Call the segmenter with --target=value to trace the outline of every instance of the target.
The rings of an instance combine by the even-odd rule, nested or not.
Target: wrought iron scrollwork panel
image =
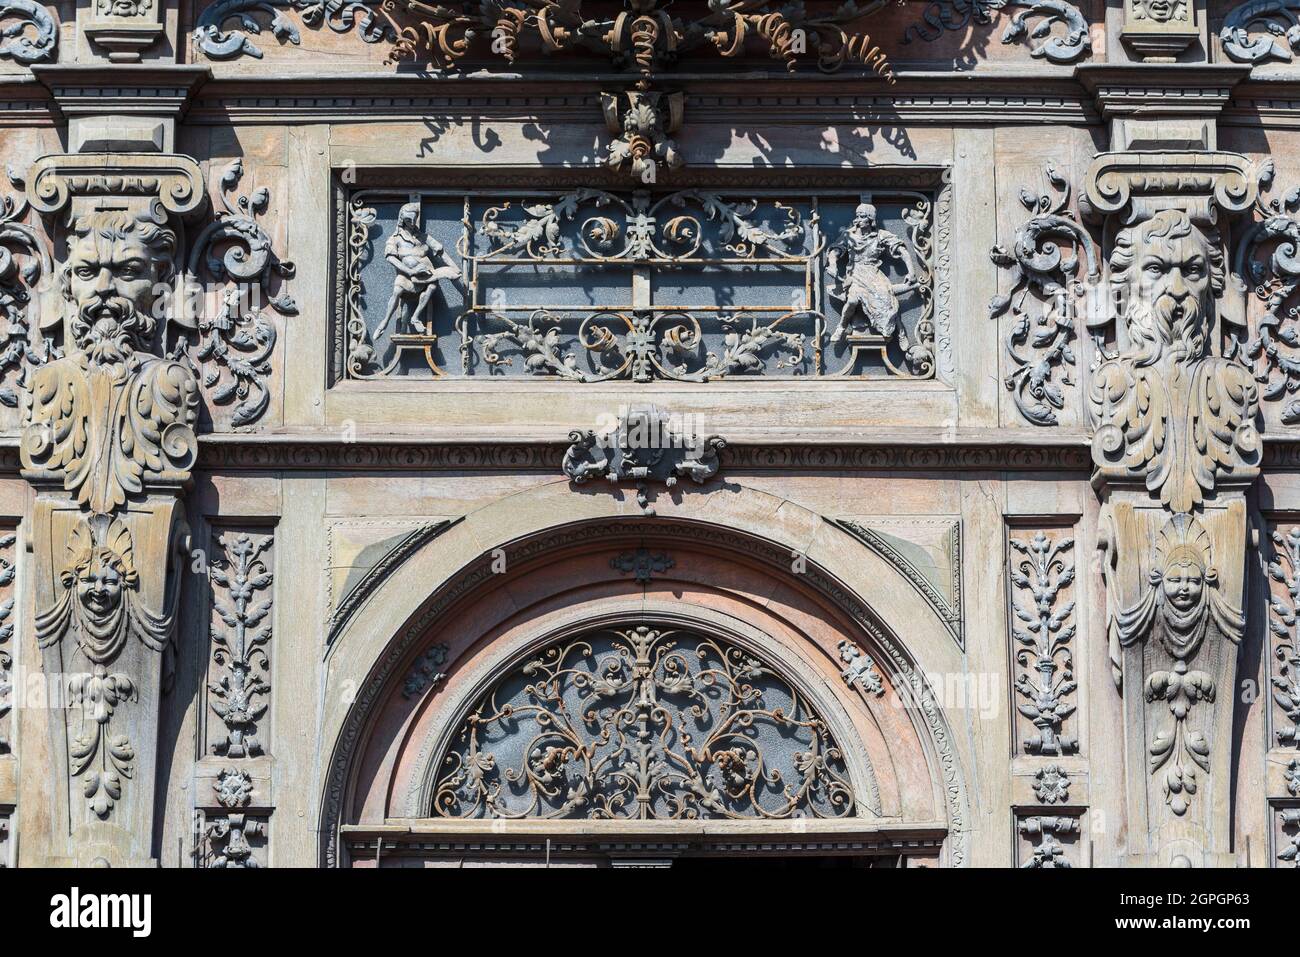
[[[934,196],[902,189],[869,193],[756,190],[738,194],[696,189],[620,192],[584,188],[567,191],[482,195],[432,191],[401,193],[368,190],[350,196],[345,229],[345,378],[539,376],[582,382],[675,380],[701,382],[735,375],[776,376],[930,377],[934,371]]]
[[[436,768],[432,814],[457,818],[569,818],[648,819],[839,817],[855,815],[857,802],[841,750],[828,727],[797,690],[752,653],[710,636],[646,626],[604,631],[553,645],[527,657],[487,692],[460,725]]]

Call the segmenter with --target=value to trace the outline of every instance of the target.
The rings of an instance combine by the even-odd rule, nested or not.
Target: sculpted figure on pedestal
[[[401,207],[397,228],[385,244],[385,257],[396,271],[393,290],[383,319],[375,333],[383,333],[396,316],[403,314],[394,330],[400,333],[402,323],[409,324],[411,332],[422,335],[426,330],[425,320],[428,307],[443,280],[460,280],[460,270],[447,254],[442,244],[424,234],[419,227],[420,203],[412,202]]]
[[[839,343],[848,335],[859,333],[859,327],[865,326],[868,333],[890,338],[897,332],[900,346],[906,353],[909,347],[908,338],[899,321],[900,306],[897,295],[915,289],[914,272],[906,242],[878,225],[875,205],[864,203],[857,206],[852,223],[843,229],[829,248],[827,270],[832,278],[831,295],[843,301],[840,323],[830,340]],[[891,259],[901,260],[907,270],[907,281],[892,284],[884,272],[884,264]]]
[[[23,453],[26,467],[61,473],[64,488],[93,513],[109,512],[143,489],[143,476],[187,473],[194,457],[199,388],[192,370],[180,362],[155,355],[160,299],[175,273],[176,237],[173,230],[119,211],[99,211],[78,217],[72,224],[68,260],[62,271],[62,292],[67,305],[65,355],[36,369],[27,400]]]
[[[1126,294],[1123,321],[1127,340],[1116,357],[1104,361],[1093,377],[1089,397],[1094,424],[1093,455],[1100,468],[1125,470],[1137,477],[1173,512],[1190,512],[1213,489],[1218,475],[1258,464],[1261,443],[1254,424],[1258,410],[1258,391],[1250,371],[1234,358],[1213,355],[1209,345],[1216,317],[1215,301],[1224,291],[1225,269],[1217,235],[1204,233],[1181,209],[1165,209],[1118,233],[1110,262],[1112,281]]]

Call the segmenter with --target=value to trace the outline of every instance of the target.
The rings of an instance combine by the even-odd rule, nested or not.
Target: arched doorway
[[[697,522],[648,518],[638,521],[584,522],[524,538],[495,556],[490,551],[439,589],[372,671],[335,749],[323,821],[325,862],[360,866],[518,864],[714,866],[743,857],[828,866],[897,866],[963,862],[965,808],[960,768],[941,714],[902,649],[859,600],[813,562],[792,569],[789,550],[745,533]]]

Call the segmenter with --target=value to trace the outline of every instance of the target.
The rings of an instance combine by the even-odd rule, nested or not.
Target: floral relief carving
[[[191,358],[202,370],[202,385],[210,391],[211,401],[219,405],[236,402],[231,424],[236,428],[256,422],[268,408],[270,393],[267,381],[272,371],[270,360],[277,343],[277,332],[262,310],[264,303],[283,316],[297,315],[298,307],[291,295],[272,293],[273,282],[294,276],[295,264],[280,259],[274,251],[271,239],[256,219],[269,208],[270,194],[264,186],[244,195],[234,195],[244,171],[241,159],[233,161],[220,176],[222,211],[218,211],[192,245],[188,267],[189,279],[197,280],[208,277],[223,285],[219,310],[204,309],[197,318],[198,339]]]
[[[241,810],[249,805],[254,791],[252,779],[246,771],[226,767],[219,774],[213,787],[218,803],[226,812],[206,821],[204,831],[207,846],[204,863],[207,868],[253,869],[262,867],[254,843],[266,837],[268,830],[267,822],[253,818]]]
[[[1300,645],[1297,641],[1297,617],[1300,610],[1300,526],[1293,525],[1288,528],[1274,528],[1272,532],[1273,555],[1267,569],[1269,577],[1278,587],[1274,587],[1270,596],[1268,621],[1274,664],[1271,679],[1273,701],[1286,723],[1275,722],[1274,731],[1278,745],[1300,749]]]
[[[1061,755],[1078,751],[1078,737],[1063,732],[1065,722],[1077,710],[1073,698],[1076,691],[1071,645],[1077,630],[1074,598],[1062,596],[1074,583],[1073,538],[1060,534],[1050,536],[1039,530],[1030,538],[1012,536],[1008,541],[1013,553],[1010,565],[1013,621],[1011,631],[1018,672],[1013,689],[1023,700],[1016,710],[1035,727],[1035,735],[1021,742],[1026,754]]]
[[[17,533],[8,529],[0,529],[0,755],[12,752],[11,712],[13,703],[13,640],[15,632],[14,608],[15,604],[14,586],[16,575],[14,548],[17,541]]]
[[[845,665],[841,672],[841,676],[847,685],[865,698],[867,695],[882,696],[885,691],[883,679],[878,670],[874,659],[853,642],[846,639],[840,642],[837,648],[840,659]]]
[[[1050,765],[1039,769],[1035,774],[1033,789],[1036,799],[1043,803],[1066,803],[1069,798],[1070,779],[1066,771],[1058,765]]]
[[[273,581],[266,553],[273,543],[273,536],[226,532],[218,537],[219,558],[211,565],[210,574],[213,590],[212,666],[208,686],[211,708],[224,725],[224,739],[213,737],[212,752],[230,758],[245,758],[263,753],[264,746],[258,735],[260,722],[268,707],[270,664],[267,649],[272,637],[271,615],[273,604],[271,593]]]
[[[1006,338],[1006,351],[1014,366],[1004,382],[1023,418],[1036,425],[1054,425],[1066,404],[1066,387],[1075,385],[1070,373],[1076,362],[1074,347],[1077,302],[1088,293],[1084,283],[1095,284],[1100,276],[1095,244],[1069,207],[1071,192],[1067,180],[1049,163],[1045,175],[1057,195],[1021,188],[1019,201],[1033,215],[1018,228],[1011,249],[996,244],[989,255],[997,266],[1012,270],[1010,293],[996,296],[989,304],[989,317],[996,319],[1010,312],[1014,321]],[[1032,290],[1043,310],[1036,319],[1031,313],[1034,302],[1026,302]]]
[[[326,26],[337,34],[349,33],[358,22],[361,38],[368,43],[376,43],[392,36],[391,28],[376,14],[379,4],[358,0],[217,0],[203,9],[195,24],[195,41],[204,55],[213,60],[227,60],[246,55],[261,59],[264,53],[249,37],[261,34],[262,26],[253,14],[269,15],[271,33],[278,41],[299,45],[302,37],[296,26],[280,13],[282,9],[299,11],[304,23],[312,27]],[[238,29],[227,29],[227,23],[238,22]]]
[[[34,228],[24,222],[30,206],[24,193],[25,182],[18,172],[10,168],[6,171],[11,184],[19,191],[14,195],[7,194],[0,198],[0,318],[5,322],[0,334],[0,404],[11,407],[19,406],[19,397],[14,388],[2,380],[15,376],[21,383],[30,368],[40,364],[47,358],[44,351],[38,352],[32,338],[35,305],[34,294],[42,281],[51,277],[53,270],[47,242]]]
[[[623,552],[611,559],[610,564],[611,568],[624,574],[632,574],[639,584],[648,584],[656,574],[663,574],[675,566],[676,561],[665,553],[651,553],[647,548],[639,548],[634,551]]]

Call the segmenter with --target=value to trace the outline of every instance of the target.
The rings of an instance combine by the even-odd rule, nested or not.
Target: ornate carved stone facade
[[[1294,865],[1300,858],[1300,483],[1300,191],[1300,6],[1293,2],[907,0],[902,3],[459,2],[275,0],[0,1],[0,511],[0,865],[407,866],[463,862],[668,865],[681,857],[850,857],[886,866]]]

